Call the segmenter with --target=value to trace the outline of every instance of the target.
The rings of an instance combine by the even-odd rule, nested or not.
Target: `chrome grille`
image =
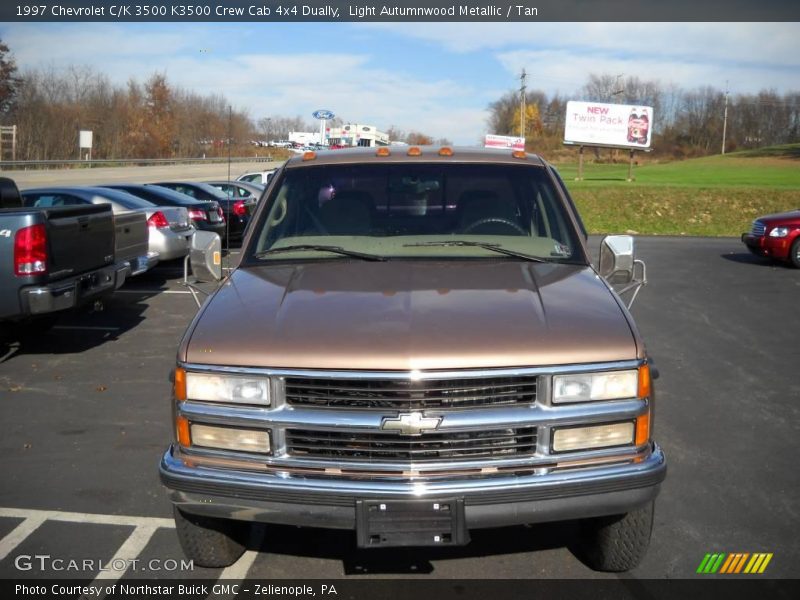
[[[760,237],[764,235],[766,231],[766,226],[762,221],[757,220],[753,222],[752,227],[751,233],[753,236]]]
[[[285,378],[285,393],[287,403],[293,405],[331,408],[384,409],[412,410],[483,407],[487,406],[529,404],[535,402],[537,395],[537,376],[520,377],[503,377],[459,379],[393,380],[302,378]]]
[[[417,436],[367,432],[361,433],[323,430],[291,429],[286,430],[286,448],[289,455],[298,458],[314,458],[361,461],[401,461],[428,462],[446,459],[515,458],[533,454],[536,448],[537,434],[535,427],[524,427],[460,432],[443,432],[427,433]]]

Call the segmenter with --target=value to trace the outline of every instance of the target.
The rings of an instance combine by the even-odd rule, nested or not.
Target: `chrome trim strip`
[[[443,417],[436,432],[465,431],[488,427],[561,426],[585,424],[615,420],[633,419],[647,411],[647,401],[631,399],[554,407],[538,405],[523,407],[474,408],[467,410],[429,410],[423,411],[428,417]],[[277,409],[249,408],[227,405],[215,405],[188,400],[177,403],[179,413],[192,421],[239,426],[316,428],[359,433],[369,430],[380,434],[383,418],[402,412],[397,410],[375,411],[339,411],[333,415],[330,409],[291,408],[286,406]]]
[[[506,493],[510,490],[539,489],[551,486],[582,485],[591,488],[607,481],[619,480],[624,486],[635,487],[640,484],[636,480],[658,472],[658,480],[663,479],[666,469],[664,456],[659,447],[654,445],[652,453],[645,460],[619,465],[595,467],[524,476],[498,477],[421,481],[417,480],[389,481],[373,479],[361,479],[297,477],[284,477],[274,474],[188,466],[172,455],[172,447],[162,457],[160,472],[162,481],[167,487],[180,488],[180,482],[202,482],[207,485],[213,485],[221,495],[234,497],[239,488],[257,488],[265,493],[265,502],[270,492],[289,491],[316,494],[344,495],[362,498],[371,497],[423,497],[437,494],[466,496],[493,492]],[[571,489],[569,495],[579,494],[579,490]]]
[[[441,479],[439,472],[446,471],[453,474],[448,478],[476,476],[475,471],[488,467],[496,468],[501,471],[517,468],[534,468],[550,470],[554,469],[583,468],[579,463],[595,460],[621,462],[630,461],[643,456],[647,446],[629,446],[565,453],[558,456],[538,454],[510,459],[488,461],[484,459],[458,461],[448,460],[435,462],[419,463],[403,462],[333,461],[325,459],[304,459],[280,455],[270,456],[239,453],[217,449],[181,448],[180,451],[185,458],[208,459],[225,459],[250,464],[253,472],[264,473],[266,469],[277,471],[284,469],[289,473],[294,469],[318,469],[319,473],[304,473],[307,477],[325,476],[324,469],[336,468],[346,472],[336,477],[345,478],[352,477],[361,480],[367,475],[377,473],[386,473],[385,478],[396,479],[403,473],[414,472],[417,479],[429,476]],[[358,471],[363,471],[366,475],[360,475]]]
[[[357,371],[308,370],[242,367],[179,362],[178,366],[188,371],[280,377],[299,377],[333,379],[373,379],[408,380],[449,379],[503,377],[524,376],[555,375],[565,373],[577,373],[633,369],[645,364],[646,360],[634,359],[633,360],[598,363],[486,369],[403,371]]]

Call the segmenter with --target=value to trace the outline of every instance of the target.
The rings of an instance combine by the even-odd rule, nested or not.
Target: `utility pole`
[[[525,128],[526,106],[526,82],[525,82],[527,75],[525,70],[523,67],[520,77],[521,84],[520,91],[520,137],[525,138]]]
[[[723,126],[722,141],[721,154],[725,155],[726,137],[727,124],[728,104],[729,91],[728,89],[728,82],[726,79],[726,85],[725,100],[724,111]]]
[[[625,88],[623,86],[621,82],[624,73],[619,73],[616,77],[615,87],[618,89],[612,91],[611,96],[617,97],[625,92]]]

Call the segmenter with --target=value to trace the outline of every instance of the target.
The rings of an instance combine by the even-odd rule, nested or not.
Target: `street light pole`
[[[728,82],[726,79],[725,105],[724,110],[723,126],[722,141],[721,154],[724,155],[725,154],[726,140],[727,120],[728,108],[728,101],[729,93],[728,86]]]
[[[526,97],[526,85],[525,81],[527,75],[523,67],[520,78],[521,82],[520,95],[520,137],[525,138]]]

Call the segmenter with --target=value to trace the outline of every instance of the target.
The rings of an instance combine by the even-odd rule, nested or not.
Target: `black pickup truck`
[[[129,261],[117,261],[115,257],[115,226],[110,205],[72,206],[45,209],[37,208],[22,208],[19,190],[12,180],[0,177],[0,326],[15,321],[47,322],[50,315],[103,297],[112,292],[123,284],[131,269]]]

